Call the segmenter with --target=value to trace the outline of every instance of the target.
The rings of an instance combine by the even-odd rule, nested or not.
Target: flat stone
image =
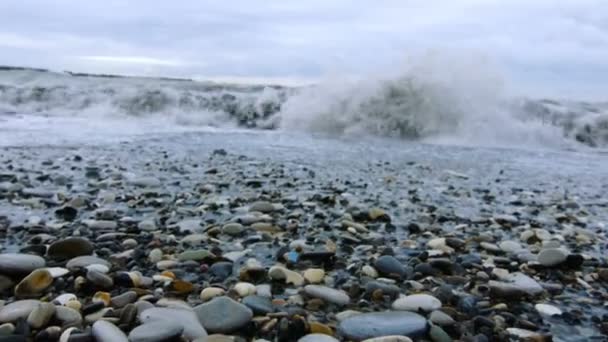
[[[178,256],[178,260],[183,261],[188,261],[192,260],[197,261],[201,261],[206,259],[215,258],[215,255],[209,251],[205,249],[201,249],[197,250],[193,250],[185,251],[179,254]]]
[[[162,342],[175,340],[182,335],[184,329],[182,325],[172,321],[161,321],[159,320],[146,323],[135,328],[130,332],[128,337],[131,342]]]
[[[556,266],[564,262],[567,258],[569,253],[561,248],[551,248],[547,249],[543,249],[538,255],[537,259],[540,264],[547,267],[551,267]]]
[[[93,253],[94,247],[92,243],[88,239],[77,237],[72,237],[57,241],[50,245],[47,251],[48,256],[53,259],[68,259],[84,255],[90,255]]]
[[[298,342],[338,342],[340,341],[335,338],[324,334],[308,334],[299,339]]]
[[[393,336],[386,336],[368,339],[367,339],[361,342],[411,342],[413,341],[409,338],[405,336],[391,335]]]
[[[389,255],[380,256],[376,261],[374,266],[377,271],[384,276],[404,278],[407,273],[405,266],[398,260],[394,257]]]
[[[502,241],[499,245],[500,248],[503,252],[508,253],[514,253],[518,252],[523,249],[522,248],[522,247],[518,242],[510,240],[505,240],[507,241]]]
[[[158,179],[154,177],[137,177],[139,178],[134,178],[128,181],[129,184],[137,187],[148,188],[153,188],[161,186],[161,181]]]
[[[535,308],[541,315],[550,316],[558,316],[562,314],[562,310],[555,306],[547,304],[537,304],[536,303]]]
[[[442,305],[440,300],[430,295],[424,294],[415,294],[400,298],[393,302],[392,308],[396,310],[401,310],[418,312],[420,310],[427,312],[440,309]]]
[[[538,295],[544,291],[541,285],[533,279],[522,273],[516,272],[517,273],[512,273],[500,279],[504,281],[489,281],[490,292],[492,296],[499,297],[516,297],[524,295],[529,295],[533,296]]]
[[[80,256],[69,260],[65,266],[70,270],[75,270],[79,268],[84,268],[88,266],[97,264],[105,266],[109,268],[112,265],[108,261],[94,256]]]
[[[242,234],[245,230],[244,226],[242,224],[238,223],[227,223],[229,224],[225,224],[222,228],[222,233],[233,236],[238,236]]]
[[[98,320],[93,324],[92,329],[92,334],[95,338],[96,342],[129,342],[129,340],[123,331],[121,330],[115,325],[107,321],[102,320]]]
[[[116,221],[106,220],[83,220],[83,224],[87,226],[88,228],[98,230],[115,230],[118,226],[117,222]]]
[[[251,295],[243,298],[242,303],[243,304],[252,310],[254,314],[261,315],[265,315],[274,311],[274,309],[270,298],[255,295]]]
[[[11,275],[21,274],[25,274],[30,273],[36,269],[44,267],[46,263],[42,257],[34,255],[13,253],[5,253],[0,255],[0,274]]]
[[[253,312],[248,307],[233,300],[228,297],[216,297],[210,301],[194,308],[194,311],[202,324],[210,333],[230,333],[242,327],[250,322],[253,316]]]
[[[338,326],[338,331],[340,335],[353,340],[358,341],[367,339],[392,335],[402,335],[412,337],[423,335],[427,329],[427,322],[425,318],[415,313],[404,311],[386,311],[384,312],[378,312],[359,314],[342,320]]]
[[[179,325],[183,328],[183,335],[187,338],[191,340],[201,337],[206,337],[207,333],[205,329],[201,324],[194,311],[188,309],[172,308],[151,308],[143,311],[139,314],[139,320],[145,324],[150,323],[154,324],[160,322],[169,323]]]
[[[275,207],[272,203],[264,201],[257,201],[259,202],[255,202],[249,206],[249,211],[255,212],[268,213],[275,211]]]
[[[432,341],[435,342],[450,342],[454,341],[452,339],[440,326],[436,325],[432,325],[430,326],[429,337],[430,335]]]
[[[14,322],[20,318],[27,318],[32,311],[41,303],[37,300],[20,300],[12,303],[7,304],[0,308],[0,323],[10,322]]]
[[[339,290],[334,289],[326,286],[316,285],[308,285],[304,287],[304,291],[307,295],[315,298],[319,298],[327,302],[339,305],[346,305],[350,302],[350,298],[346,292]]]

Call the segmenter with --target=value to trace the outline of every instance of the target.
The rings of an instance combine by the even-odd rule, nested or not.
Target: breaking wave
[[[334,79],[311,86],[293,88],[276,86],[222,84],[189,80],[140,78],[50,72],[45,70],[0,68],[0,113],[52,117],[93,118],[97,120],[146,119],[179,126],[237,127],[255,129],[301,130],[340,135],[374,135],[411,140],[461,142],[480,144],[522,145],[539,144],[560,147],[575,145],[608,147],[608,104],[517,98],[510,95],[499,73],[477,61],[458,64],[428,57],[422,63],[411,62],[397,73],[362,79]]]

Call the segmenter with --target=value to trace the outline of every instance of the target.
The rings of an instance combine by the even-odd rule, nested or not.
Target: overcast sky
[[[62,70],[193,77],[228,77],[315,80],[330,73],[363,74],[401,63],[404,57],[419,54],[430,49],[437,51],[459,51],[460,55],[485,56],[500,65],[507,77],[523,88],[552,93],[587,95],[606,98],[608,94],[608,0],[322,0],[232,0],[0,0],[0,64],[35,66]]]

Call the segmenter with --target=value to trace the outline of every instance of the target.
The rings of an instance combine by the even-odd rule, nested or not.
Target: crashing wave
[[[395,75],[355,81],[336,80],[306,87],[294,88],[275,86],[221,84],[188,80],[140,78],[51,72],[46,70],[0,68],[0,111],[6,113],[33,114],[52,116],[94,117],[98,119],[152,118],[180,125],[229,126],[264,129],[303,130],[333,134],[368,134],[414,140],[439,140],[452,138],[461,141],[480,143],[497,142],[501,144],[526,144],[537,143],[552,145],[570,142],[595,147],[608,147],[608,104],[544,100],[514,99],[507,96],[499,77],[494,74],[462,68],[417,65]]]

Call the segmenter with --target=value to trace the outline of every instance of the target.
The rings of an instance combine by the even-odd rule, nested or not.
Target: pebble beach
[[[601,154],[570,152],[539,152],[414,144],[344,141],[339,139],[288,137],[278,133],[190,133],[87,145],[59,144],[7,146],[0,148],[0,341],[136,341],[140,342],[167,341],[368,341],[605,341],[608,336],[608,261],[606,257],[608,206],[608,164]]]

